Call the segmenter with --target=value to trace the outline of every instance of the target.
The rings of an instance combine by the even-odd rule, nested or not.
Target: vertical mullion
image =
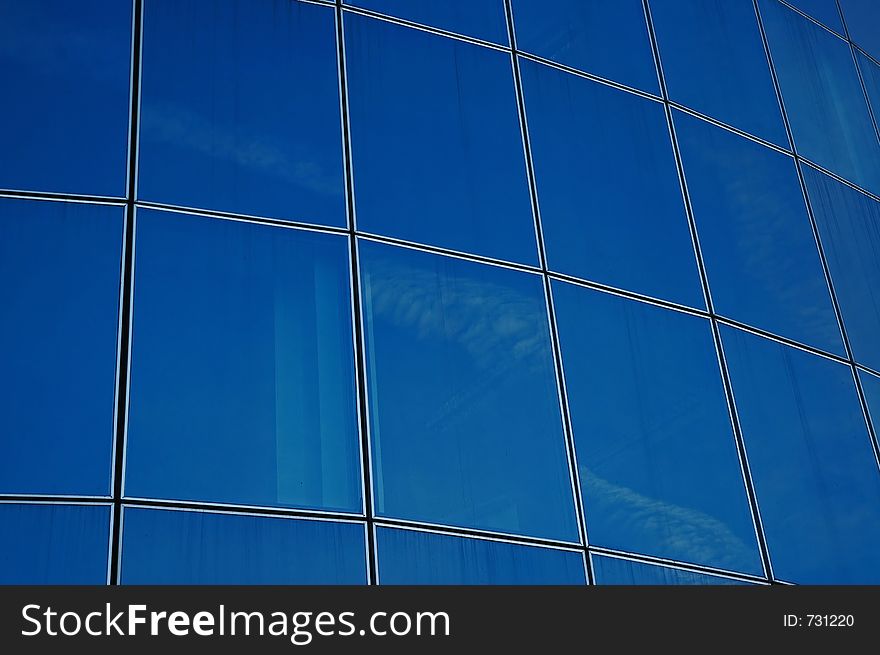
[[[844,12],[839,0],[835,0],[837,6],[844,32],[844,35],[851,52],[855,68],[868,110],[871,121],[878,141],[880,141],[880,126],[878,126],[877,112],[880,112],[880,107],[876,108],[872,107],[865,82],[861,70],[858,59],[858,52],[849,32]]]

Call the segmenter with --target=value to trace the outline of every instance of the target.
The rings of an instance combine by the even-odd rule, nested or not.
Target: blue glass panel
[[[503,0],[345,0],[346,4],[354,5],[385,14],[504,45],[508,44],[507,26]]]
[[[248,0],[152,0],[146,3],[143,41],[138,196],[145,200],[337,226],[346,223],[334,11],[331,7],[281,0],[254,3]]]
[[[108,506],[90,506],[47,504],[0,504],[0,585],[15,585],[54,584],[58,585],[91,584],[107,584],[110,511]]]
[[[653,0],[651,4],[653,20],[670,99],[781,146],[789,146],[753,5],[749,2],[724,0],[701,0],[685,2],[678,0]]]
[[[866,91],[875,120],[880,120],[880,65],[871,60],[861,52],[857,52],[856,54],[865,85]]]
[[[366,584],[365,532],[363,524],[202,512],[144,509],[127,507],[124,513],[122,553],[122,583],[127,584],[293,584],[297,585]]]
[[[747,324],[842,355],[844,350],[837,321],[793,158],[677,111],[675,119],[689,191],[715,309],[718,313]]]
[[[384,516],[574,541],[578,539],[541,277],[536,275],[362,241],[361,256],[376,513]]]
[[[138,210],[130,407],[127,444],[126,495],[133,496],[360,511],[361,501],[347,245],[346,237],[179,214]]]
[[[880,5],[874,0],[839,0],[843,12],[850,38],[859,46],[876,58],[880,58]]]
[[[348,14],[345,20],[353,166],[358,228],[365,231],[523,263],[537,264],[537,251],[510,57],[505,53],[369,18]]]
[[[550,269],[692,306],[705,307],[666,120],[662,105],[525,59],[521,65],[544,236]]]
[[[868,407],[869,414],[874,429],[875,435],[880,435],[880,377],[860,371],[859,373],[862,387]]]
[[[377,528],[377,552],[380,584],[401,585],[445,585],[450,584],[473,585],[586,584],[582,553],[478,539],[467,538],[400,529]]]
[[[587,3],[582,0],[512,0],[518,49],[590,73],[659,95],[659,85],[641,0],[595,0]]]
[[[588,531],[591,544],[761,575],[762,570],[709,323],[703,319],[567,284],[554,282],[553,289]]]
[[[123,196],[125,192],[130,84],[131,3],[114,0],[29,0],[25,2],[2,2],[0,9],[0,75],[3,80],[4,98],[0,108],[0,187],[68,193]]]
[[[796,145],[801,155],[870,190],[880,193],[880,145],[876,136],[848,44],[775,0],[761,0],[761,8],[773,58]]]
[[[79,495],[109,495],[112,450],[123,209],[119,207],[2,198],[0,204],[0,344],[2,443],[0,462],[0,493],[29,493]]]
[[[856,360],[870,367],[880,370],[880,267],[880,204],[863,194],[805,165],[803,170],[813,211],[848,336]]]
[[[774,571],[778,579],[809,584],[880,583],[880,477],[850,368],[845,365],[731,328],[721,329],[740,421]]]
[[[669,567],[655,565],[612,557],[592,555],[591,558],[595,580],[597,585],[735,585],[748,584],[726,577],[702,574]]]
[[[837,0],[785,0],[791,5],[795,7],[811,17],[823,23],[825,26],[842,34],[842,24],[837,4]]]

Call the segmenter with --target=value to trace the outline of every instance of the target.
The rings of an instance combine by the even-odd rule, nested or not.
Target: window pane
[[[860,52],[856,54],[865,85],[867,95],[876,120],[880,120],[880,66]]]
[[[481,585],[586,584],[583,557],[580,552],[566,551],[487,540],[466,538],[409,530],[377,528],[377,546],[379,565],[379,583],[391,585]]]
[[[66,193],[123,196],[125,192],[130,84],[131,3],[112,0],[83,0],[75,3],[64,0],[30,0],[26,2],[3,2],[0,8],[0,76],[3,80],[5,101],[0,106],[0,187]]]
[[[0,204],[0,356],[3,379],[0,407],[3,429],[0,463],[0,493],[95,495],[109,495],[112,450],[123,212],[121,207],[2,198]]]
[[[734,585],[747,584],[736,580],[719,576],[701,574],[674,568],[638,562],[611,557],[592,555],[591,558],[595,580],[597,585]]]
[[[762,569],[719,371],[710,326],[703,319],[563,283],[554,283],[553,288],[589,538],[596,545],[761,575]]]
[[[359,452],[354,383],[347,240],[341,236],[177,214],[140,210],[137,217],[136,271],[130,406],[127,447],[126,494],[131,496],[361,511]]]
[[[578,539],[542,283],[540,276],[362,241],[361,256],[376,513],[383,516],[573,541]]]
[[[110,519],[110,507],[97,505],[87,506],[51,504],[12,504],[0,503],[0,523],[3,527],[4,538],[0,540],[0,584],[7,585],[87,585],[107,584],[107,565]]]
[[[851,39],[859,46],[876,58],[880,58],[880,7],[875,0],[839,0]]]
[[[742,137],[677,111],[675,119],[689,191],[714,304],[718,313],[752,326],[839,354],[844,350],[835,314],[793,159]]]
[[[880,193],[880,149],[853,61],[849,45],[775,0],[762,0],[761,7],[765,26],[795,142],[801,155],[870,190]]]
[[[590,73],[649,92],[659,94],[658,80],[641,0],[595,0],[589,3],[578,0],[512,0],[518,49]]]
[[[665,114],[660,104],[523,59],[521,65],[544,237],[551,269],[613,286],[702,308],[704,303]]]
[[[152,0],[146,3],[144,21],[138,195],[145,200],[337,226],[346,225],[334,9],[285,0],[254,3],[247,0]]]
[[[814,215],[818,225],[821,239],[848,336],[856,361],[880,370],[880,294],[880,255],[880,204],[863,194],[805,165],[803,170]]]
[[[701,0],[686,2],[679,0],[653,0],[651,8],[670,99],[750,133],[787,148],[788,142],[752,2],[721,0]]]
[[[440,2],[436,0],[345,0],[345,3],[442,29],[494,42],[503,45],[508,45],[507,26],[503,0],[444,0]]]
[[[843,34],[841,19],[836,0],[786,0],[787,3],[795,7],[806,14],[822,23],[827,27],[839,33]]]
[[[859,374],[871,421],[874,429],[875,435],[880,435],[880,380],[877,376],[860,371]]]
[[[517,262],[537,264],[537,250],[510,59],[505,53],[373,19],[350,14],[345,19],[353,165],[358,229],[408,240]]]
[[[297,585],[366,584],[365,532],[363,524],[202,512],[159,510],[127,507],[124,513],[122,555],[122,583],[127,584],[291,584]]]
[[[849,366],[845,365],[730,328],[723,328],[723,339],[744,438],[775,575],[785,581],[812,584],[876,584],[880,579],[880,477]]]

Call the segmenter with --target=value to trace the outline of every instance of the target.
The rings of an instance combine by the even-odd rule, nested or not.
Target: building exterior
[[[0,1],[0,64],[7,100],[0,105],[0,583],[576,584],[879,583],[880,579],[880,5],[869,0],[536,0],[133,0]]]

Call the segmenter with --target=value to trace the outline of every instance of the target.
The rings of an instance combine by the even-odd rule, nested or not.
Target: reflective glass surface
[[[869,197],[805,165],[803,170],[813,211],[848,336],[856,361],[880,370],[880,254],[880,204]]]
[[[360,230],[481,255],[537,265],[536,243],[510,57],[502,52],[355,15],[345,15],[345,19],[351,135],[357,223]]]
[[[284,0],[253,3],[248,0],[151,0],[144,4],[138,195],[143,200],[337,226],[346,224],[334,9]]]
[[[760,5],[774,62],[796,145],[801,155],[867,189],[880,193],[880,144],[875,133],[848,44],[775,0],[761,0]]]
[[[859,374],[871,421],[874,429],[875,435],[880,435],[880,377],[860,371]]]
[[[164,498],[361,511],[361,489],[354,380],[347,240],[343,236],[139,209],[137,224],[130,404],[125,491],[127,496]]]
[[[545,245],[551,270],[701,308],[704,303],[665,114],[660,104],[524,59],[520,61]]]
[[[849,366],[730,328],[721,328],[736,403],[775,576],[784,581],[812,584],[880,583],[880,476]]]
[[[665,78],[670,99],[731,125],[784,147],[789,146],[752,2],[721,0],[652,0],[651,7]]]
[[[110,510],[108,506],[90,506],[47,504],[18,504],[0,503],[0,523],[4,536],[0,541],[0,585],[41,585],[46,584],[69,585],[73,584],[90,585],[105,584],[107,580]]]
[[[589,2],[578,0],[512,0],[512,4],[518,49],[568,66],[659,95],[659,85],[641,0],[596,0]]]
[[[880,58],[880,5],[874,0],[838,0],[843,12],[850,38],[859,46],[876,58]]]
[[[66,193],[121,196],[125,195],[131,57],[132,3],[113,0],[83,0],[75,3],[64,0],[29,0],[25,2],[7,1],[0,3],[0,77],[3,81],[3,101],[0,108],[0,187]]]
[[[377,515],[572,541],[578,539],[542,284],[540,276],[361,240],[360,244],[375,508]]]
[[[345,0],[345,3],[400,18],[504,45],[508,45],[508,32],[503,0]]]
[[[595,580],[597,585],[734,585],[745,584],[735,580],[719,576],[702,574],[669,567],[655,565],[612,557],[593,555],[591,558]]]
[[[791,5],[835,31],[842,34],[842,25],[837,0],[785,0]]]
[[[875,120],[880,120],[880,65],[870,59],[863,53],[857,51],[856,55],[862,75],[870,105],[872,109]]]
[[[366,584],[365,533],[362,524],[203,512],[160,510],[127,507],[124,512],[122,551],[122,583],[127,584],[288,584],[295,585]]]
[[[473,539],[416,531],[380,527],[376,530],[379,576],[379,584],[417,585],[538,584],[586,584],[583,553],[479,539]]]
[[[742,137],[680,112],[675,112],[675,120],[688,187],[715,309],[719,314],[774,333],[842,355],[845,351],[793,159]]]
[[[110,491],[119,295],[123,222],[123,208],[110,206],[1,198],[0,203],[0,385],[0,435],[0,493],[108,495]]]
[[[553,291],[589,537],[591,544],[761,575],[762,569],[709,324],[703,319],[564,283],[554,283]]]

